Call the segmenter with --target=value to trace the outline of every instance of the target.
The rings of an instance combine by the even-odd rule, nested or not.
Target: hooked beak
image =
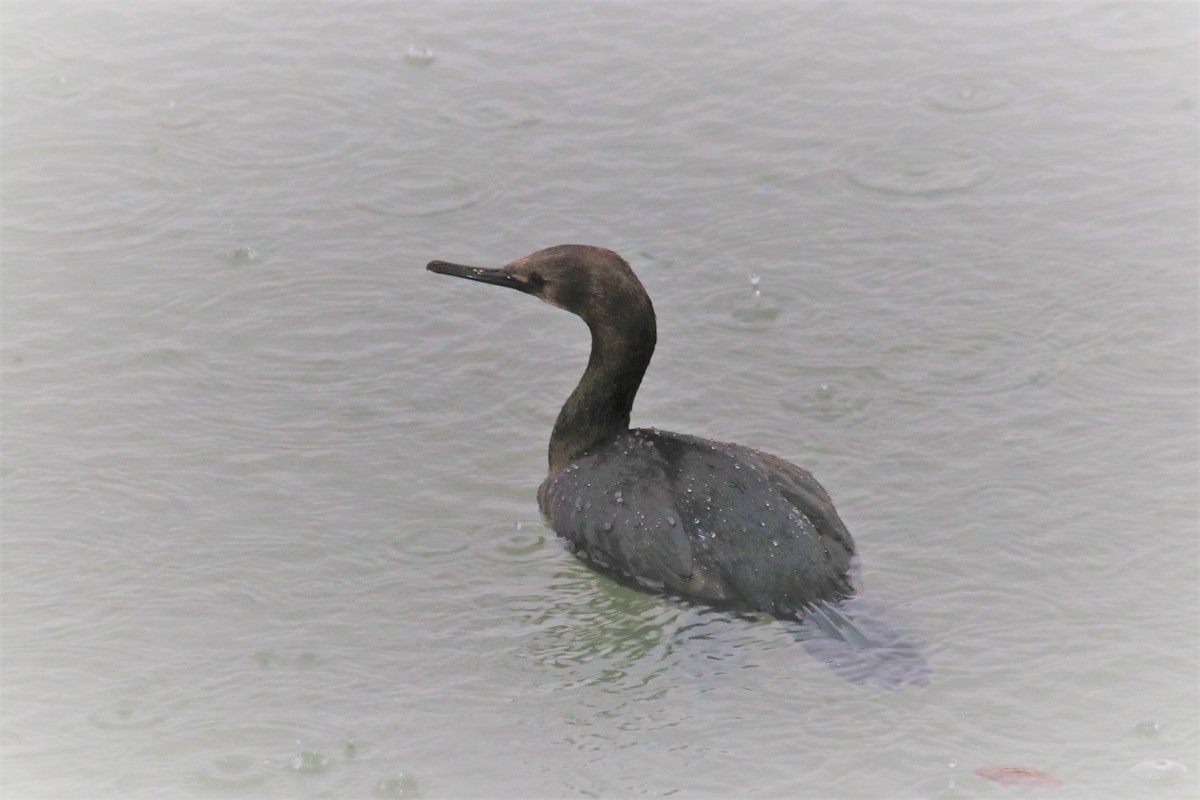
[[[427,266],[428,270],[435,273],[459,277],[480,282],[513,288],[522,291],[527,291],[526,284],[502,268],[486,268],[467,266],[436,260],[430,262]]]

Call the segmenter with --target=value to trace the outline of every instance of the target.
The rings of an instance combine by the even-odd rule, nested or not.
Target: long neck
[[[618,326],[611,323],[589,323],[592,335],[591,355],[584,374],[558,415],[549,444],[549,472],[554,473],[598,446],[629,429],[630,414],[635,397],[654,350],[656,337],[654,313],[647,300],[645,309],[626,317],[626,324]]]

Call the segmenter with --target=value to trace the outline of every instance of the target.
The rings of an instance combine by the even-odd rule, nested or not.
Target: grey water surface
[[[1193,4],[780,2],[544,3],[37,2],[0,5],[3,510],[0,561],[0,793],[6,798],[406,797],[1194,798],[1200,788],[1200,483],[1197,86],[1198,11]],[[635,423],[758,446],[812,469],[832,494],[862,553],[863,600],[922,655],[929,680],[897,689],[845,680],[775,623],[708,611],[618,585],[573,560],[539,518],[535,498],[552,421],[587,360],[587,330],[578,319],[518,294],[425,273],[431,258],[492,266],[564,241],[610,246],[631,261],[657,305],[660,346],[634,410]],[[1001,765],[1036,770],[1062,782],[1042,789],[1001,786],[974,771]]]

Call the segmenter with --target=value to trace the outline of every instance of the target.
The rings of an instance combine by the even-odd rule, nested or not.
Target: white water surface
[[[37,2],[0,6],[2,549],[0,553],[0,792],[5,798],[734,797],[811,798],[1195,798],[1200,790],[1200,419],[1198,413],[1197,9],[1190,3],[529,3]],[[848,682],[802,650],[779,625],[714,614],[617,585],[573,560],[540,521],[535,500],[551,423],[587,359],[587,330],[576,318],[517,294],[426,273],[431,258],[492,266],[563,241],[609,246],[629,258],[657,305],[660,346],[634,410],[635,423],[759,446],[814,470],[859,542],[867,602],[922,651],[929,684],[892,691]],[[1060,787],[1003,787],[974,772],[1004,764],[1052,774]]]

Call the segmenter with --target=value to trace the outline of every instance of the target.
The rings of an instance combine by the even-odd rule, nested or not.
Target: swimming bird
[[[538,251],[495,269],[431,261],[428,271],[515,289],[580,316],[591,330],[591,354],[582,378],[561,409],[550,437],[548,474],[538,490],[539,506],[549,525],[577,556],[595,568],[646,587],[704,603],[796,619],[813,616],[821,627],[850,641],[858,635],[833,605],[854,593],[848,574],[856,545],[825,490],[809,472],[777,456],[744,446],[659,430],[629,427],[632,405],[656,345],[656,318],[649,296],[627,262],[609,249],[582,245],[560,245]]]

